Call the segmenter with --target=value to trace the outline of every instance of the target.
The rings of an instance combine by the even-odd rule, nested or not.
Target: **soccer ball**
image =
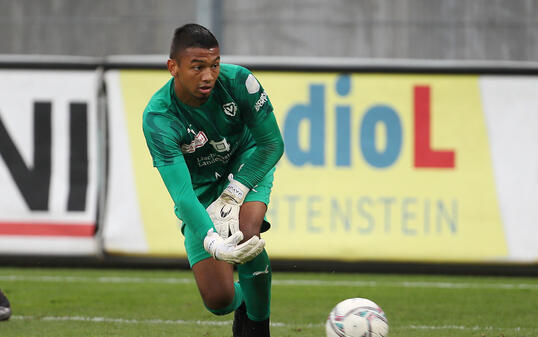
[[[339,303],[333,308],[328,317],[326,324],[326,333],[327,337],[387,337],[389,329],[388,321],[382,309],[375,303],[369,299],[361,298],[350,298]]]

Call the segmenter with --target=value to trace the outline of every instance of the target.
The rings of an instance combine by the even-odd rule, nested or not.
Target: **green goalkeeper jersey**
[[[153,160],[153,165],[157,167],[175,203],[175,213],[185,223],[197,227],[196,232],[202,238],[212,225],[205,209],[214,199],[215,186],[225,184],[235,159],[248,150],[254,149],[252,154],[234,178],[249,188],[254,187],[277,162],[283,151],[283,142],[273,114],[273,109],[266,92],[249,70],[236,65],[220,64],[220,73],[210,96],[203,105],[196,107],[189,106],[181,102],[175,94],[173,78],[154,94],[146,107],[143,117],[143,129],[147,145]]]

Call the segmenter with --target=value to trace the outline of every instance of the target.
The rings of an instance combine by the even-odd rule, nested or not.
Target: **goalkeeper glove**
[[[249,261],[255,258],[259,254],[261,253],[265,245],[265,241],[257,236],[254,236],[242,244],[238,244],[243,238],[243,234],[241,231],[237,231],[225,240],[211,228],[207,233],[207,234],[204,240],[204,247],[206,251],[212,255],[215,259],[227,262],[233,264],[241,264]]]
[[[240,207],[249,191],[248,187],[233,179],[231,173],[229,177],[230,182],[226,188],[216,200],[206,209],[218,233],[224,238],[226,238],[239,230],[239,213]]]

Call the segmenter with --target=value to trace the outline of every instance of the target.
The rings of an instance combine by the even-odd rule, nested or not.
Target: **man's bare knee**
[[[213,310],[220,310],[225,308],[232,303],[234,297],[234,293],[220,292],[221,293],[202,294],[203,301],[206,307]]]
[[[205,305],[210,311],[222,309],[229,305],[233,301],[235,292],[233,273],[233,268],[230,264],[210,258],[197,262],[193,267],[194,274],[200,294]]]

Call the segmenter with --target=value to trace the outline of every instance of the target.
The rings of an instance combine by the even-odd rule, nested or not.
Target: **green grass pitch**
[[[406,275],[291,273],[274,272],[273,276],[272,319],[272,336],[279,337],[295,336],[308,337],[323,337],[325,320],[332,307],[341,300],[352,297],[366,297],[378,303],[386,312],[390,326],[389,337],[513,337],[538,337],[538,279],[517,277],[481,277]],[[230,337],[233,315],[216,317],[205,311],[190,271],[144,270],[25,268],[0,268],[0,286],[12,301],[13,317],[8,321],[0,322],[0,336],[183,336],[194,337],[203,336]]]

